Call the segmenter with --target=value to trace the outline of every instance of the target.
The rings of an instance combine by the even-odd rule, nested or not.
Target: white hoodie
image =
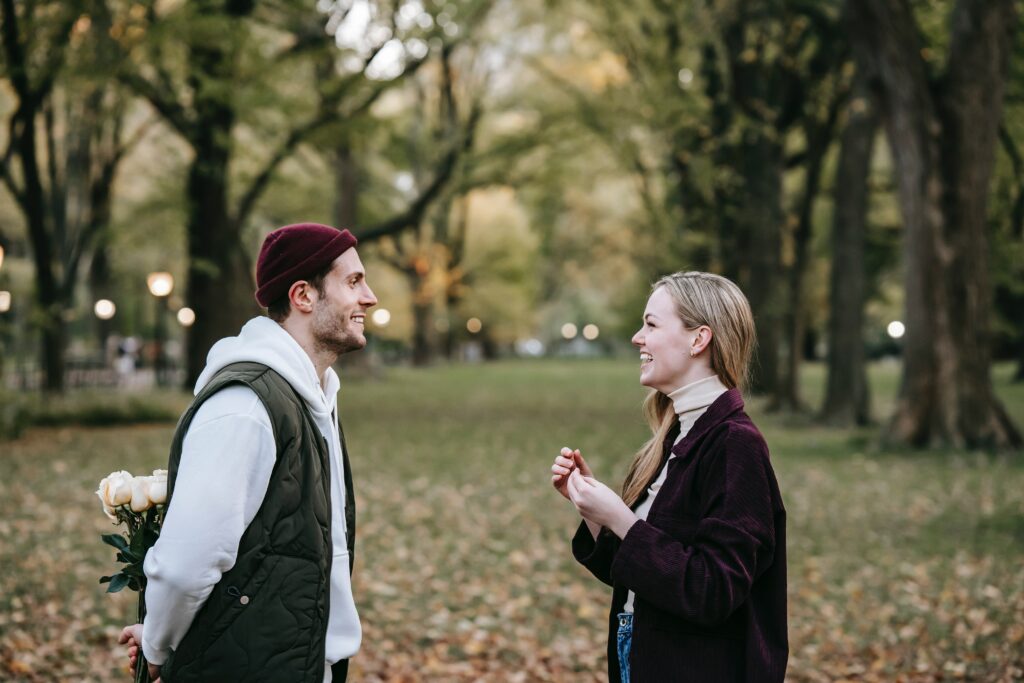
[[[163,664],[170,650],[177,647],[216,583],[235,563],[241,537],[259,509],[269,484],[276,453],[271,422],[264,405],[252,390],[244,386],[230,386],[212,395],[198,410],[185,437],[174,492],[175,505],[169,508],[160,537],[145,559],[147,615],[143,633],[143,651],[150,663]],[[213,346],[195,388],[196,395],[225,366],[239,362],[263,363],[281,375],[300,395],[330,448],[333,563],[330,580],[331,588],[326,640],[325,683],[330,681],[330,665],[357,653],[361,640],[361,629],[352,594],[344,515],[345,499],[341,446],[336,417],[336,400],[340,382],[334,369],[328,368],[320,382],[308,353],[279,325],[265,316],[248,320],[238,336],[222,339]]]

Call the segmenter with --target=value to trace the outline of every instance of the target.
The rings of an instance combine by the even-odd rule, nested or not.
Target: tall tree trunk
[[[868,180],[874,143],[879,125],[877,105],[873,100],[862,70],[858,70],[854,87],[854,96],[848,108],[848,120],[842,135],[835,182],[832,236],[832,266],[830,278],[827,387],[822,416],[827,423],[844,426],[866,424],[870,421],[869,392],[866,372],[863,325],[866,283],[865,256],[865,240],[869,200]]]
[[[433,254],[429,253],[432,241],[425,235],[428,226],[424,223],[419,226],[416,246],[402,267],[402,271],[406,278],[411,298],[413,318],[412,345],[412,362],[417,367],[429,366],[435,359],[436,351],[436,333],[434,316],[435,310],[435,298],[431,277],[434,265],[431,261]]]
[[[194,325],[189,329],[186,388],[192,388],[205,364],[207,352],[219,338],[236,334],[245,321],[258,313],[249,259],[241,243],[238,227],[228,214],[228,150],[218,140],[229,140],[231,126],[205,127],[204,140],[195,146],[196,157],[189,172],[188,187],[189,208],[187,229],[189,262],[186,298],[196,317]]]
[[[12,116],[9,132],[12,139],[8,141],[9,151],[19,158],[23,187],[15,192],[13,182],[5,171],[4,178],[15,195],[26,221],[35,269],[36,283],[36,304],[42,338],[40,358],[45,374],[44,386],[47,391],[59,392],[64,390],[64,361],[65,327],[59,282],[54,269],[54,247],[47,222],[49,203],[42,182],[37,143],[37,119],[52,91],[52,79],[43,87],[33,84],[30,77],[30,57],[27,53],[29,38],[20,31],[19,19],[12,0],[2,0],[2,40],[8,75],[18,99],[18,107]],[[51,67],[57,69],[58,61]]]
[[[42,365],[45,374],[44,387],[47,392],[62,392],[64,388],[64,370],[65,326],[59,286],[53,268],[53,252],[45,218],[45,196],[39,175],[36,153],[35,119],[34,112],[27,112],[22,119],[17,138],[17,148],[24,180],[25,216],[27,220],[36,276],[36,302],[42,340],[40,351]]]
[[[819,192],[825,156],[830,146],[840,101],[845,97],[845,92],[836,92],[825,121],[814,120],[805,124],[806,152],[804,187],[800,202],[793,239],[793,261],[788,272],[788,303],[784,317],[785,327],[788,337],[786,348],[786,360],[773,403],[775,408],[798,411],[803,409],[800,391],[800,365],[805,353],[806,329],[805,279],[808,266],[810,245],[813,235],[813,208]]]
[[[245,321],[260,312],[255,300],[250,260],[240,238],[241,223],[233,217],[229,208],[229,173],[235,112],[228,85],[234,74],[233,55],[223,46],[215,43],[208,45],[192,45],[190,52],[191,83],[196,93],[194,100],[196,120],[190,141],[195,155],[189,170],[187,186],[188,217],[187,222],[188,274],[186,289],[186,300],[195,313],[195,323],[188,331],[185,388],[191,389],[205,365],[207,352],[219,338],[236,334]]]
[[[780,250],[782,211],[781,203],[782,189],[783,151],[779,143],[760,132],[748,129],[741,153],[744,183],[743,200],[737,225],[738,234],[735,249],[743,255],[739,267],[739,285],[748,297],[755,319],[758,347],[756,361],[753,365],[751,388],[756,393],[774,394],[778,387],[780,365],[779,361],[781,328],[785,288],[780,273]]]
[[[434,306],[431,300],[421,297],[414,288],[412,305],[413,319],[413,331],[412,360],[414,366],[421,367],[430,365],[435,360],[434,325]],[[417,277],[410,279],[410,287],[422,287],[423,283]]]
[[[358,226],[358,197],[359,193],[357,164],[352,154],[351,146],[347,140],[336,146],[334,150],[335,205],[334,210],[335,226],[341,229],[355,230]]]
[[[101,241],[94,249],[88,273],[89,283],[89,291],[93,302],[103,299],[114,300],[114,295],[108,251],[105,241]],[[105,353],[107,340],[113,328],[113,320],[104,320],[97,318],[96,323],[97,340],[101,354]],[[124,308],[124,302],[121,302],[120,307]]]
[[[1011,33],[1016,19],[1012,0],[958,0],[953,12],[948,71],[939,89],[929,82],[913,14],[907,0],[861,0],[847,3],[847,16],[859,62],[878,75],[883,116],[896,163],[900,202],[905,224],[906,332],[902,383],[896,411],[887,436],[894,442],[916,446],[993,447],[1020,446],[1024,441],[994,393],[990,376],[991,356],[988,319],[991,305],[985,213],[1006,76]]]

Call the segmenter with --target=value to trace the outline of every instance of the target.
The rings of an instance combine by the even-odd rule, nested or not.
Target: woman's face
[[[641,384],[667,394],[688,383],[696,362],[690,355],[690,350],[698,332],[687,330],[677,314],[671,297],[663,287],[659,287],[650,296],[643,315],[643,325],[633,337],[632,342],[640,351],[641,362],[640,379]]]

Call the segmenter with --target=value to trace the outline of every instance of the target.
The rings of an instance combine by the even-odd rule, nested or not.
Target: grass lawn
[[[517,362],[388,372],[382,381],[342,381],[342,414],[353,459],[359,509],[355,589],[365,631],[363,649],[353,663],[353,681],[604,681],[604,620],[611,594],[571,559],[568,542],[577,521],[573,509],[549,486],[548,467],[560,445],[579,446],[601,479],[618,486],[631,454],[646,436],[635,362],[602,360]],[[822,429],[806,417],[767,415],[758,401],[747,408],[766,434],[788,512],[791,681],[1011,681],[1024,679],[1024,458],[959,452],[918,454],[879,451],[874,430]],[[105,595],[96,579],[113,568],[113,555],[98,536],[111,530],[93,493],[99,479],[115,468],[140,473],[164,466],[173,424],[110,428],[60,427],[30,430],[17,441],[0,443],[0,681],[128,680],[116,635],[134,612],[134,594]],[[875,413],[887,415],[899,376],[895,365],[872,367]],[[998,369],[997,388],[1019,425],[1024,425],[1024,385],[1009,384],[1009,368]],[[805,379],[807,399],[817,405],[824,369],[809,367]]]

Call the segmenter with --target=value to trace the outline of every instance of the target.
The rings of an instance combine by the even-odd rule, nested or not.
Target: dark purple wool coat
[[[672,451],[678,457],[668,462],[669,473],[646,519],[635,523],[621,541],[604,528],[596,541],[583,523],[572,541],[573,555],[599,579],[613,587],[608,654],[609,681],[618,683],[620,677],[616,646],[617,619],[630,589],[634,591],[634,632],[630,659],[632,683],[732,683],[782,683],[788,659],[785,535],[785,512],[764,439],[745,412],[739,390],[733,389],[720,396]],[[678,433],[678,425],[665,443],[670,446]]]

